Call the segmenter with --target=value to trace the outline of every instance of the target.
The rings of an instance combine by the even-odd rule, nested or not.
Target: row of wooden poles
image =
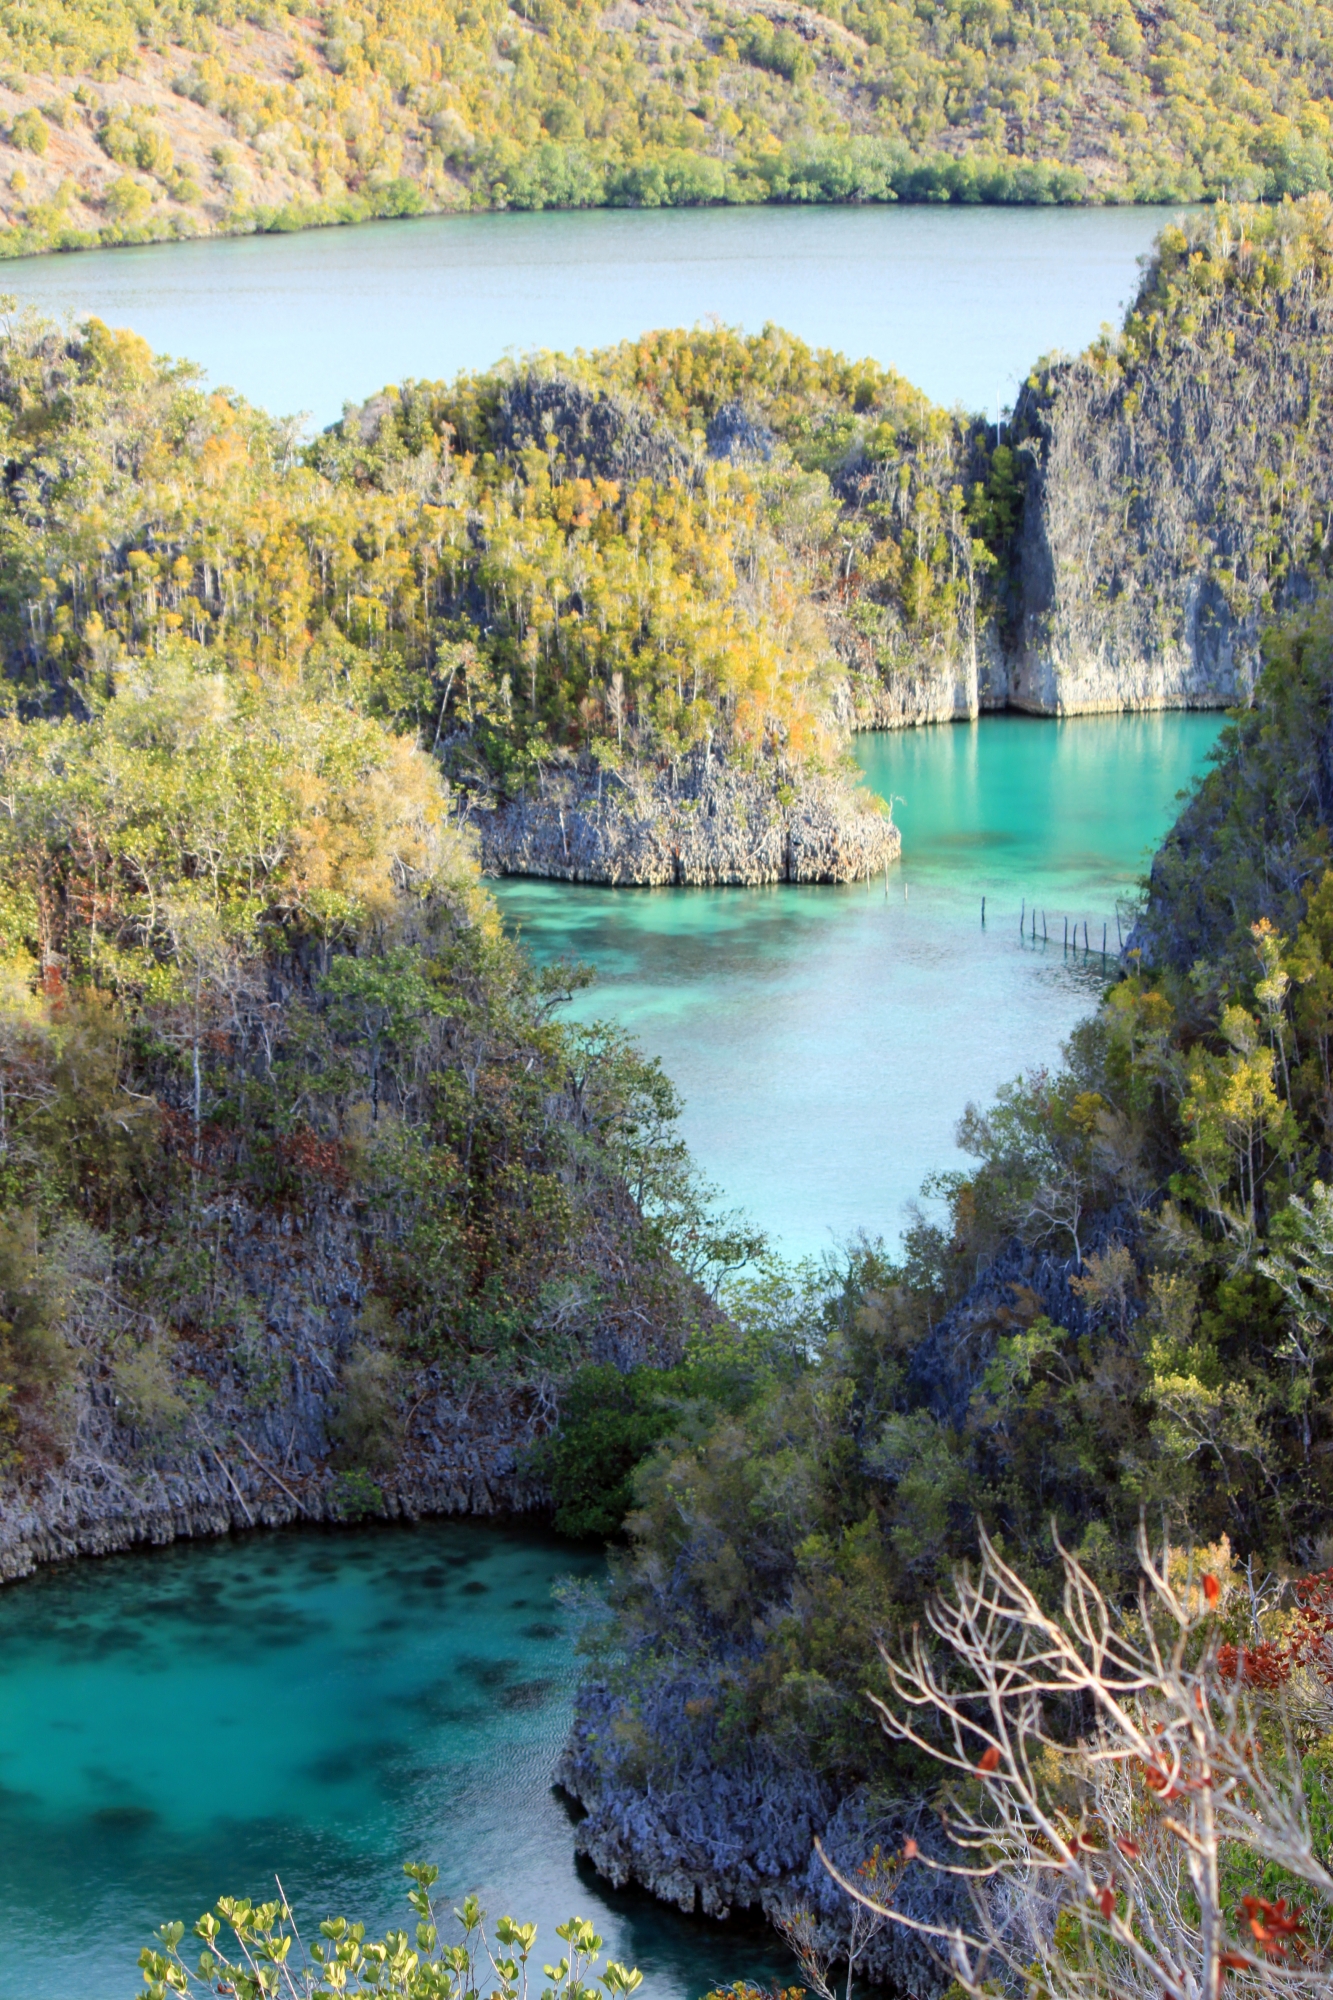
[[[1034,903],[1030,912],[1024,897],[1020,915],[1020,939],[1038,940],[1038,910]],[[1072,947],[1075,951],[1079,950],[1078,934],[1081,920],[1074,919],[1071,939],[1070,919],[1066,916],[1063,920],[1063,948],[1066,952]],[[1088,922],[1085,918],[1082,922],[1083,941],[1082,948],[1085,955],[1091,955],[1097,948],[1091,944]],[[1104,922],[1100,949],[1103,960],[1109,955],[1109,924]],[[1040,913],[1040,938],[1043,944],[1049,942],[1047,914],[1043,909]],[[1119,916],[1117,913],[1117,953],[1123,952],[1123,938]],[[981,922],[984,927],[986,920],[986,897],[981,898]]]

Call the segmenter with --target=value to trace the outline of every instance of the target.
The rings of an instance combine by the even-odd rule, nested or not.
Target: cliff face
[[[905,430],[888,455],[866,464],[852,454],[834,475],[845,540],[854,537],[867,493],[899,539],[896,564],[885,540],[861,551],[826,597],[830,629],[852,689],[851,727],[887,728],[964,718],[1005,706],[1047,715],[1247,704],[1259,666],[1262,633],[1285,613],[1310,602],[1329,567],[1333,466],[1333,206],[1326,196],[1271,212],[1240,209],[1165,230],[1124,328],[1075,359],[1039,363],[1021,393],[1002,447],[983,423],[947,428],[938,412],[924,443]]]
[[[849,677],[850,723],[856,730],[890,730],[934,723],[975,720],[983,713],[1008,706],[1009,667],[993,618],[989,616],[976,635],[964,630],[950,643],[905,663],[897,660],[875,672],[855,672]]]
[[[546,773],[541,792],[476,815],[484,867],[492,874],[522,874],[613,886],[754,885],[773,882],[840,883],[870,877],[900,857],[901,837],[890,816],[845,779],[804,776],[778,789],[771,773],[723,764],[698,752],[675,773],[638,772],[625,779],[576,769]]]
[[[1234,231],[1225,217],[1206,237],[1169,230],[1121,341],[1102,344],[1030,383],[1015,412],[1015,435],[1025,441],[1029,475],[1016,564],[1019,598],[1008,663],[1007,701],[1045,715],[1160,707],[1222,707],[1248,702],[1258,668],[1261,632],[1281,612],[1308,600],[1327,561],[1329,509],[1333,496],[1333,299],[1327,280],[1330,216],[1327,202],[1268,226],[1269,240],[1250,241],[1243,212]]]
[[[412,1518],[428,1514],[523,1512],[548,1505],[547,1491],[523,1466],[523,1455],[556,1421],[559,1383],[550,1371],[472,1368],[463,1361],[404,1362],[389,1379],[365,1368],[365,1331],[374,1280],[357,1201],[329,1190],[283,1210],[236,1196],[216,1204],[211,1218],[221,1283],[251,1301],[248,1332],[221,1337],[204,1327],[178,1335],[166,1370],[131,1364],[114,1284],[88,1304],[89,1323],[83,1324],[74,1283],[65,1336],[78,1355],[78,1366],[47,1423],[43,1445],[0,1486],[0,1581],[22,1576],[43,1562],[299,1520],[337,1522],[360,1510]],[[672,1334],[643,1315],[612,1311],[592,1315],[579,1330],[569,1359],[631,1364],[679,1358]]]

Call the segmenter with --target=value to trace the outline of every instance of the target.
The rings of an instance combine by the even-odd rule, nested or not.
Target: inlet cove
[[[89,169],[10,250],[99,240],[65,319],[48,263],[0,325],[0,1883],[7,1919],[0,1997],[173,1996],[541,2000],[903,1999],[1191,2000],[1328,1987],[1333,1817],[1333,613],[1329,610],[1333,210],[1317,118],[1196,160],[1169,117],[1133,161],[1143,35],[1126,11],[1104,26],[1125,122],[1118,154],[1027,157],[853,125],[890,97],[885,17],[733,23],[714,53],[625,69],[640,139],[569,125],[569,51],[615,67],[628,23],[570,38],[563,8],[428,27],[439,100],[356,8],[315,41],[294,17],[158,23],[200,44],[172,94],[255,144],[209,153],[231,198],[209,225],[246,233],[397,214],[400,297],[450,271],[453,322],[395,382],[308,371],[322,428],[163,351],[115,303],[180,255],[179,347],[197,356],[229,271],[266,272],[279,303],[245,365],[289,381],[316,267],[374,278],[385,237],[146,246],[155,180],[184,214],[194,202],[155,95],[162,49],[24,41],[0,4],[0,35],[80,84],[17,110],[0,142],[42,161],[96,146],[125,171],[119,196]],[[614,297],[618,218],[550,218],[593,271],[569,339],[458,351],[497,244],[535,245],[503,216],[409,219],[418,206],[622,195],[703,187],[645,123],[668,74],[690,95],[719,200],[797,202],[854,159],[867,298],[927,269],[913,323],[948,329],[978,241],[973,219],[890,228],[889,201],[1209,195],[1193,213],[1079,216],[1021,239],[1084,248],[1062,353],[989,236],[996,335],[936,339],[929,390],[878,347],[771,316],[648,318]],[[758,244],[757,307],[785,240],[773,215],[669,218],[697,267],[709,244]],[[338,152],[326,123],[379,75],[399,97]],[[253,174],[302,176],[307,142],[322,206],[254,207]],[[835,227],[806,210],[786,240],[813,271]],[[237,63],[296,64],[245,110]],[[125,74],[140,95],[113,112],[92,85]],[[628,225],[649,263],[667,239],[649,216]],[[267,116],[288,88],[285,160]]]

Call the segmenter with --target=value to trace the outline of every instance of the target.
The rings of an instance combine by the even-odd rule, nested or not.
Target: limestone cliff
[[[895,564],[885,537],[853,563],[825,609],[851,688],[850,727],[891,728],[975,716],[1003,706],[1049,715],[1246,704],[1258,670],[1262,635],[1279,615],[1310,600],[1329,565],[1333,479],[1333,204],[1319,195],[1276,211],[1228,210],[1164,231],[1123,328],[1076,358],[1041,362],[1022,389],[1001,448],[992,429],[935,419],[925,446],[905,432],[881,461],[852,455],[833,477],[850,541],[870,496],[876,520],[903,515]]]
[[[1248,212],[1165,233],[1122,336],[1035,374],[1015,410],[1015,435],[1024,445],[1029,477],[1015,563],[1019,599],[1009,649],[1006,699],[1014,707],[1047,714],[1169,707],[1222,707],[1247,702],[1257,673],[1261,633],[1277,613],[1309,598],[1327,562],[1333,489],[1333,295],[1329,285],[1330,207],[1324,199],[1272,218]]]
[[[917,656],[884,661],[874,670],[855,671],[848,677],[850,725],[858,731],[907,728],[933,723],[976,720],[981,714],[1006,707],[1009,684],[1008,664],[995,621],[989,616],[979,632],[952,635],[952,641]]]
[[[873,876],[900,856],[900,832],[876,799],[840,776],[802,775],[790,784],[777,784],[769,771],[732,766],[698,752],[675,772],[632,772],[625,778],[574,767],[546,772],[540,791],[476,814],[484,868],[492,874],[522,874],[615,886],[748,885],[776,882],[841,883]]]
[[[524,1464],[524,1452],[552,1428],[558,1409],[559,1378],[550,1367],[489,1369],[455,1356],[446,1361],[401,1361],[390,1378],[365,1367],[367,1323],[374,1317],[374,1261],[364,1237],[362,1203],[346,1190],[329,1188],[281,1208],[238,1192],[216,1204],[210,1221],[221,1282],[249,1300],[247,1331],[222,1338],[206,1327],[182,1331],[171,1345],[169,1367],[132,1348],[133,1321],[106,1270],[72,1273],[63,1335],[78,1357],[76,1369],[23,1463],[0,1465],[0,1581],[25,1574],[43,1562],[299,1520],[336,1522],[365,1509],[393,1516],[513,1513],[546,1507],[549,1495]],[[621,1365],[677,1359],[676,1338],[660,1318],[603,1304],[586,1312],[574,1330],[567,1365],[590,1359]],[[339,1467],[359,1467],[350,1481]]]

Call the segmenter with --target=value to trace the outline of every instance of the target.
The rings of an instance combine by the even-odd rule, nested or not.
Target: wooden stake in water
[[[1026,917],[1026,906],[1024,897],[1020,918],[1020,938],[1024,936]]]
[[[1084,943],[1085,955],[1089,950],[1088,927],[1086,919],[1084,921]]]
[[[984,895],[981,900],[981,922],[983,928],[985,924],[986,899]]]
[[[1064,942],[1063,949],[1067,954],[1069,940],[1068,935],[1068,919],[1066,914],[1064,921]]]
[[[1043,944],[1047,944],[1047,918],[1044,909],[1042,914],[1043,920]]]
[[[1103,939],[1102,954],[1104,966],[1107,954],[1107,926],[1104,922],[1103,931]]]

